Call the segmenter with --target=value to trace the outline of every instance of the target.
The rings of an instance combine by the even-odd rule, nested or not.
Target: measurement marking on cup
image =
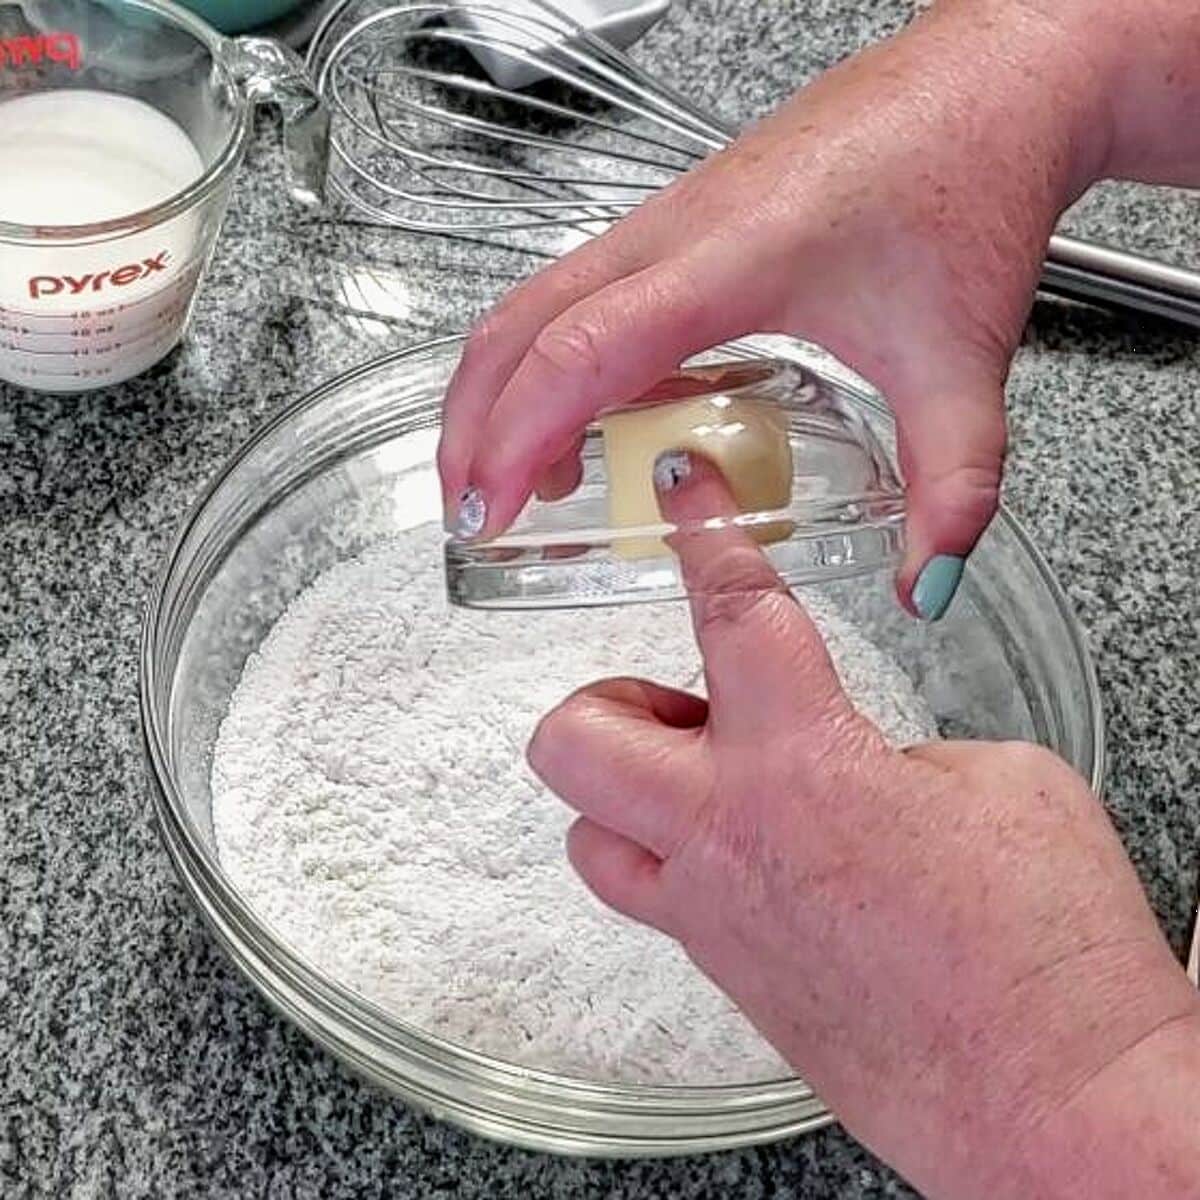
[[[176,273],[161,286],[139,298],[106,303],[103,307],[82,307],[61,311],[33,311],[0,303],[0,330],[30,333],[60,332],[81,322],[104,321],[136,314],[155,315],[149,310],[162,311],[164,305],[187,299],[190,295],[190,289],[198,278],[203,264],[201,260],[193,259],[184,266],[172,268]]]
[[[0,305],[0,366],[18,371],[22,378],[97,378],[97,367],[124,355],[148,353],[153,346],[167,347],[186,318],[190,303],[192,280],[197,277],[202,264],[196,259],[179,269],[176,275],[150,294],[128,302],[95,308],[82,308],[63,313],[25,311]],[[64,369],[56,371],[53,364],[59,361]]]
[[[79,39],[75,34],[67,32],[52,32],[43,35],[15,37],[0,40],[0,66],[36,66],[46,62],[65,66],[72,70],[80,69],[82,61]]]
[[[88,355],[109,355],[126,348],[170,334],[186,314],[187,304],[181,304],[154,316],[153,320],[132,328],[121,331],[121,336],[112,338],[110,333],[96,340],[86,333],[66,332],[60,335],[46,334],[34,334],[19,338],[0,329],[0,350],[16,355],[35,357],[55,355],[76,357]]]

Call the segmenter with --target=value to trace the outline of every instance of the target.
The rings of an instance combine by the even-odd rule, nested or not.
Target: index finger
[[[524,282],[503,297],[474,328],[446,392],[438,458],[447,515],[454,516],[459,496],[468,484],[468,473],[491,408],[539,332],[580,300],[639,269],[644,263],[639,239],[630,236],[624,222],[601,237],[584,244]]]
[[[843,689],[820,632],[747,531],[729,521],[739,513],[725,480],[709,461],[693,453],[673,451],[661,457],[654,471],[663,518],[678,528],[667,540],[679,558],[683,580],[689,595],[696,638],[704,660],[710,707],[710,724],[715,729],[761,733],[783,720],[794,730],[845,718],[860,719]]]
[[[541,329],[487,413],[486,421],[477,433],[464,501],[469,494],[483,518],[468,533],[490,538],[508,527],[521,511],[541,473],[565,451],[599,411],[634,401],[695,353],[759,326],[767,288],[748,292],[737,283],[746,263],[727,246],[704,243],[689,253],[656,262],[585,297]]]

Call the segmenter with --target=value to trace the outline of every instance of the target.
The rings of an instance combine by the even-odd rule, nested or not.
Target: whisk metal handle
[[[1169,319],[1200,328],[1200,273],[1110,247],[1060,235],[1051,239],[1041,283],[1041,290],[1061,297]]]

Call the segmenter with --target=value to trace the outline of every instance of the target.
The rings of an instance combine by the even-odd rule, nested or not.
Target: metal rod
[[[1042,290],[1061,297],[1169,319],[1200,328],[1200,273],[1120,250],[1065,236],[1055,236],[1051,241],[1041,284]]]

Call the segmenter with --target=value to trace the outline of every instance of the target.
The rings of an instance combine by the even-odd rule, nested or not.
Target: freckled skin
[[[1045,95],[1022,94],[1013,65],[981,47],[974,66],[941,65],[941,46],[981,39],[967,21],[963,28],[905,35],[842,65],[612,230],[514,292],[479,326],[448,396],[440,462],[449,509],[471,481],[489,504],[488,534],[508,524],[532,489],[558,496],[578,472],[556,460],[575,460],[579,431],[600,407],[635,398],[691,352],[754,329],[795,332],[822,342],[878,384],[896,408],[910,490],[910,556],[899,577],[905,602],[916,572],[934,551],[967,552],[994,510],[1005,438],[1001,396],[1008,358],[1017,343],[1054,215],[1086,181],[1071,150],[1071,121],[1040,114]],[[1080,111],[1091,75],[1040,50],[1033,58],[1056,83],[1053,100],[1067,115]],[[979,180],[1001,180],[981,205]],[[1020,38],[1032,43],[1041,31],[1020,26]],[[1031,54],[1013,55],[1026,70]]]
[[[512,292],[481,322],[448,393],[440,461],[448,513],[470,482],[488,499],[487,535],[508,525],[533,489],[556,497],[575,480],[578,433],[600,408],[634,399],[690,354],[748,331],[786,331],[823,343],[877,385],[896,411],[901,462],[909,488],[909,551],[896,579],[900,601],[910,607],[915,576],[934,554],[968,554],[996,507],[1006,439],[1002,397],[1009,363],[1028,313],[1048,238],[1060,213],[1094,180],[1108,174],[1179,183],[1200,179],[1195,47],[1200,12],[1175,0],[946,0],[906,31],[832,69],[740,139],[613,228]]]
[[[1069,766],[1041,748],[1019,744],[933,743],[903,752],[893,749],[845,697],[814,627],[743,532],[730,530],[674,539],[690,589],[709,702],[626,680],[586,688],[547,717],[529,749],[533,769],[582,815],[569,840],[573,864],[602,901],[673,936],[832,1106],[849,1130],[907,1175],[932,1200],[1026,1200],[1030,1197],[1165,1200],[1200,1194],[1200,1127],[1186,1093],[1200,1087],[1200,1000],[1170,953],[1103,807]],[[660,500],[672,522],[732,510],[732,500],[715,469],[696,458],[690,476]],[[1130,1141],[1152,1125],[1153,1141]]]
[[[565,760],[573,771],[559,791],[585,815],[569,842],[573,863],[606,902],[673,935],[834,1105],[849,1127],[936,1200],[1200,1196],[1200,1018],[1195,994],[1166,947],[1103,809],[1065,765],[1032,747],[950,743],[898,755],[840,697],[810,626],[764,577],[765,600],[745,605],[736,589],[694,588],[711,701],[684,729],[650,714],[601,728],[585,695],[565,705],[535,739],[530,758],[552,787]],[[968,553],[995,510],[1005,447],[1003,388],[1057,216],[1095,180],[1106,177],[1200,184],[1200,5],[1182,0],[943,0],[906,32],[841,64],[637,212],[511,293],[481,324],[448,393],[439,462],[449,508],[469,482],[488,498],[488,534],[508,525],[539,480],[561,489],[579,432],[600,408],[635,399],[690,354],[749,331],[783,331],[822,342],[876,384],[894,407],[908,492],[908,553],[896,583],[903,604],[931,555]],[[632,788],[629,806],[611,802],[619,762],[663,768],[657,786]],[[754,574],[752,558],[723,546],[720,569]],[[587,783],[589,772],[608,781],[603,821]],[[689,555],[692,572],[721,575],[701,555]]]

